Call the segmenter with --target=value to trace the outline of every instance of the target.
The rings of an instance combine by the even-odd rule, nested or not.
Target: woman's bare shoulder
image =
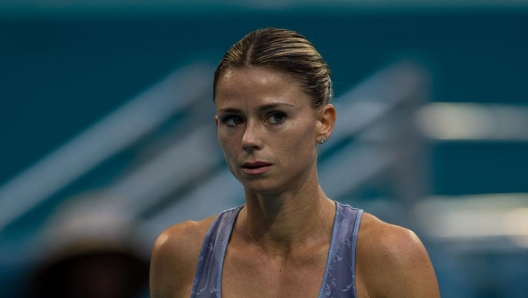
[[[357,259],[358,270],[363,276],[368,288],[375,289],[375,293],[370,293],[370,297],[440,297],[435,273],[431,262],[424,246],[418,237],[413,231],[399,226],[386,223],[365,212],[362,219],[358,236]]]
[[[187,221],[170,226],[158,236],[154,244],[151,257],[150,280],[151,297],[183,297],[190,293],[203,240],[215,216],[199,221]]]
[[[169,227],[158,236],[155,242],[153,250],[162,252],[168,249],[167,253],[176,254],[180,252],[194,251],[196,247],[200,249],[203,241],[203,239],[216,215],[199,221],[193,221],[189,220]]]
[[[368,213],[364,212],[362,216],[358,238],[359,238],[363,247],[375,252],[390,256],[395,257],[401,254],[405,255],[410,250],[417,249],[419,250],[424,249],[422,244],[417,235],[411,230],[395,225],[387,223]]]

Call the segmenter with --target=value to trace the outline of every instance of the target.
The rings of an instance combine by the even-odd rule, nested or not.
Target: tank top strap
[[[224,258],[227,246],[235,221],[240,210],[244,206],[240,206],[220,212],[211,225],[204,239],[199,258],[192,290],[191,297],[220,298],[220,286],[221,276]]]
[[[323,284],[319,297],[322,298],[327,297],[336,298],[341,297],[356,298],[355,275],[356,247],[361,217],[363,210],[336,202],[336,217],[335,217],[332,237]]]

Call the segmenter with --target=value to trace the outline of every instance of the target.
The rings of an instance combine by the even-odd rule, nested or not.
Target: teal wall
[[[326,13],[322,15],[307,13],[252,13],[244,15],[201,16],[105,18],[0,20],[0,174],[0,185],[105,115],[179,66],[202,57],[216,63],[228,47],[246,33],[256,28],[270,26],[292,28],[307,36],[321,52],[332,67],[337,97],[379,68],[399,58],[409,57],[423,61],[433,75],[432,101],[528,104],[528,12],[441,13],[357,14]],[[509,192],[528,191],[525,170],[528,165],[527,144],[479,144],[486,149],[472,155],[474,144],[455,143],[438,146],[433,153],[435,177],[433,191],[438,194],[458,194],[488,192]],[[495,181],[495,171],[505,172],[503,181]],[[497,153],[507,151],[509,156],[496,161]],[[486,171],[482,171],[482,163],[487,163]]]

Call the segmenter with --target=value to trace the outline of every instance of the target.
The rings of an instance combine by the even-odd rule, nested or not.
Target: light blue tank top
[[[361,218],[362,210],[336,202],[336,213],[323,283],[318,297],[341,298],[356,298],[355,275],[355,256],[357,237]],[[198,262],[191,298],[221,298],[221,283],[223,263],[229,239],[237,216],[242,206],[221,212],[214,220],[205,237]]]

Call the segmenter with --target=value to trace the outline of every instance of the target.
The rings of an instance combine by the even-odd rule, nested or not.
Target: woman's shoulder
[[[435,273],[426,250],[419,238],[413,231],[399,226],[386,223],[368,213],[364,213],[362,217],[358,237],[356,258],[358,270],[368,284],[365,286],[376,290],[380,296],[389,297],[397,297],[401,294],[406,293],[407,297],[439,297]]]
[[[203,240],[211,224],[217,215],[198,221],[187,221],[170,226],[158,236],[154,244],[151,258],[150,281],[151,293],[152,297],[174,297],[174,293],[190,293],[191,288]]]
[[[197,234],[201,234],[205,235],[217,215],[213,215],[213,216],[197,221],[188,220],[177,224],[172,225],[163,231],[157,238],[156,243],[162,245],[167,242],[179,242],[182,240],[191,240],[196,239]]]
[[[166,257],[172,257],[177,259],[181,258],[188,260],[190,255],[194,255],[198,256],[205,236],[216,215],[199,221],[193,221],[189,220],[170,226],[159,235],[156,240],[153,247],[153,253],[161,254]]]
[[[412,231],[403,227],[387,223],[366,212],[363,212],[358,237],[361,238],[362,245],[363,245],[370,250],[378,251],[381,253],[390,253],[389,255],[404,253],[410,249],[420,249],[424,247],[417,235]]]

